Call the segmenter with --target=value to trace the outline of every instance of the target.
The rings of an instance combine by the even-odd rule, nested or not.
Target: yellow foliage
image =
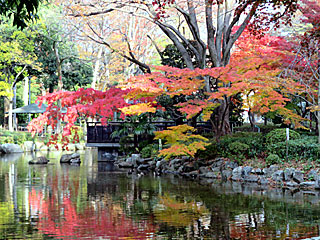
[[[170,127],[166,130],[155,132],[155,139],[164,139],[169,146],[169,148],[161,150],[159,153],[159,157],[165,157],[165,159],[169,159],[170,157],[187,155],[193,157],[198,150],[205,150],[205,148],[208,144],[209,146],[208,139],[200,135],[191,133],[196,130],[192,127],[185,124],[183,125]]]
[[[127,107],[120,108],[120,109],[124,114],[133,115],[140,115],[140,114],[148,112],[155,113],[156,109],[155,107],[152,107],[150,103],[137,103],[139,104],[131,105]]]
[[[159,221],[164,222],[171,226],[180,227],[185,227],[191,224],[195,221],[199,219],[201,216],[209,214],[209,212],[205,207],[200,205],[193,201],[189,202],[180,202],[169,196],[165,195],[160,197],[160,202],[157,206],[155,210],[154,210],[156,218]]]

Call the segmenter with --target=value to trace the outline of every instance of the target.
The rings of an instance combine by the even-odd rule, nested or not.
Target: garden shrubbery
[[[266,135],[266,143],[270,144],[274,144],[287,141],[286,140],[286,129],[284,128],[279,128],[281,129],[277,129],[273,130]],[[295,131],[290,129],[289,132],[290,141],[291,140],[295,140],[300,138],[300,134],[299,133]]]
[[[317,143],[317,137],[315,136],[300,135],[297,131],[290,130],[290,140],[286,144],[286,129],[277,129],[273,130],[267,134],[251,132],[240,132],[230,135],[222,137],[218,143],[215,139],[211,140],[210,145],[206,147],[206,150],[198,152],[197,157],[203,159],[212,159],[216,157],[224,157],[241,160],[241,158],[254,159],[265,159],[267,165],[285,162],[286,157],[286,148],[288,143],[288,160],[303,161],[313,161],[320,160],[320,144]]]
[[[0,131],[0,144],[8,143],[12,143],[21,145],[26,141],[33,141],[33,139],[30,133],[26,132],[16,132],[4,131]]]

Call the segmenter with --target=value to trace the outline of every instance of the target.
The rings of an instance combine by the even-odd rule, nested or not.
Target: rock
[[[183,171],[184,167],[183,165],[179,167],[177,171],[177,172],[181,173],[185,172]]]
[[[307,176],[308,180],[311,180],[316,181],[318,178],[318,174],[317,170],[312,169],[308,174]]]
[[[253,168],[249,166],[245,166],[244,168],[243,166],[242,172],[242,176],[248,176],[251,172]]]
[[[266,185],[269,184],[269,180],[264,177],[260,177],[260,181],[258,182],[262,185]]]
[[[284,172],[283,170],[279,170],[275,172],[272,174],[272,180],[278,183],[281,183],[283,180]]]
[[[259,175],[263,175],[263,171],[259,168],[255,169],[254,168],[251,172],[251,173]]]
[[[300,185],[298,184],[297,183],[293,181],[290,181],[286,183],[286,186],[292,188],[298,187]]]
[[[204,166],[199,168],[199,172],[202,174],[205,174],[209,172],[211,170],[207,167]]]
[[[232,175],[232,170],[223,170],[221,173],[221,178],[224,180],[228,180]]]
[[[160,169],[161,167],[167,163],[167,161],[163,159],[161,160],[156,162],[156,169]]]
[[[46,164],[50,161],[46,158],[47,157],[42,156],[38,157],[36,160],[32,160],[27,163],[31,164]]]
[[[315,189],[320,189],[320,179],[318,178],[315,182]]]
[[[284,181],[291,181],[292,179],[293,174],[295,170],[294,168],[286,168],[284,172]]]
[[[78,153],[75,153],[71,154],[66,154],[62,155],[60,159],[60,163],[68,163],[75,162],[73,163],[77,162],[80,162],[80,154]]]
[[[174,159],[172,160],[171,160],[169,164],[170,166],[181,165],[182,161],[181,159]]]
[[[143,164],[139,165],[140,166],[136,169],[139,171],[141,171],[148,170],[150,166],[149,164]]]
[[[211,172],[218,173],[219,173],[221,169],[219,168],[221,167],[215,167],[211,169],[213,171]]]
[[[195,171],[196,170],[193,164],[191,163],[186,163],[188,164],[184,165],[184,171],[187,172]]]
[[[308,181],[306,182],[301,182],[300,185],[301,188],[311,188],[315,187],[316,183],[315,185],[315,181]]]
[[[119,167],[124,168],[133,168],[133,163],[131,162],[120,162],[118,165]]]
[[[304,174],[300,171],[294,171],[293,175],[292,176],[293,180],[298,183],[300,183],[304,181]]]
[[[3,148],[2,149],[2,145],[0,145],[0,155],[5,154],[5,152]]]
[[[213,168],[218,167],[220,168],[224,165],[224,161],[225,162],[223,158],[217,158],[213,161],[212,166]]]
[[[233,168],[232,175],[231,179],[234,181],[239,181],[243,179],[242,177],[242,173],[243,167],[239,166],[241,167],[236,167],[234,170]]]
[[[259,181],[259,177],[255,175],[246,175],[248,176],[244,176],[244,178],[243,178],[245,182],[258,182]]]
[[[134,166],[134,167],[138,167],[138,161],[141,157],[141,155],[139,154],[132,154],[131,156],[132,162]]]
[[[79,143],[75,144],[76,151],[77,150],[84,150],[84,146],[82,144]]]
[[[199,174],[197,170],[195,170],[184,174],[185,176],[193,178],[196,178]]]
[[[213,172],[209,172],[205,174],[204,173],[203,177],[208,178],[214,178],[214,179],[218,177],[216,173]]]
[[[22,153],[23,151],[21,147],[17,144],[7,143],[3,144],[2,144],[1,148],[3,149],[1,151],[6,154],[15,153]]]
[[[76,164],[74,163],[79,164],[81,163],[80,157],[78,158],[72,158],[70,161],[71,164]]]
[[[236,162],[231,161],[227,161],[226,163],[225,161],[224,168],[224,169],[229,170],[227,169],[231,170],[230,169],[232,170],[237,167],[238,167],[238,163]]]
[[[36,147],[34,142],[32,141],[26,141],[23,143],[23,147],[24,151],[28,152],[32,152],[36,150]]]
[[[137,160],[137,163],[140,164],[149,164],[150,161],[151,163],[152,159],[153,158],[141,158]]]
[[[108,152],[104,152],[101,156],[104,161],[115,161],[116,160],[116,156]]]

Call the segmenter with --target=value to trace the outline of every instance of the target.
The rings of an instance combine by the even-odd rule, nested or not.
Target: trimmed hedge
[[[303,160],[316,160],[320,159],[320,144],[317,143],[317,137],[304,136],[301,139],[291,140],[288,141],[288,159]],[[281,158],[285,159],[286,157],[286,142],[279,142],[273,144],[267,145],[267,149],[269,153],[276,154]]]
[[[266,135],[266,142],[269,144],[273,144],[281,142],[285,142],[286,140],[286,129],[284,128],[279,128],[281,129],[277,129],[273,130]],[[300,138],[300,134],[297,132],[293,130],[289,129],[289,139],[292,140],[298,139]]]

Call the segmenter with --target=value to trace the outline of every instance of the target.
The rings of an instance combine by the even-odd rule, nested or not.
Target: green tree
[[[33,31],[27,30],[19,30],[15,27],[12,27],[8,24],[2,24],[0,27],[0,90],[0,96],[4,96],[4,110],[9,112],[8,120],[9,130],[13,130],[12,119],[12,110],[15,106],[16,100],[16,84],[29,74],[28,73],[31,69],[35,69],[40,70],[40,65],[36,63],[37,57],[34,51]]]

